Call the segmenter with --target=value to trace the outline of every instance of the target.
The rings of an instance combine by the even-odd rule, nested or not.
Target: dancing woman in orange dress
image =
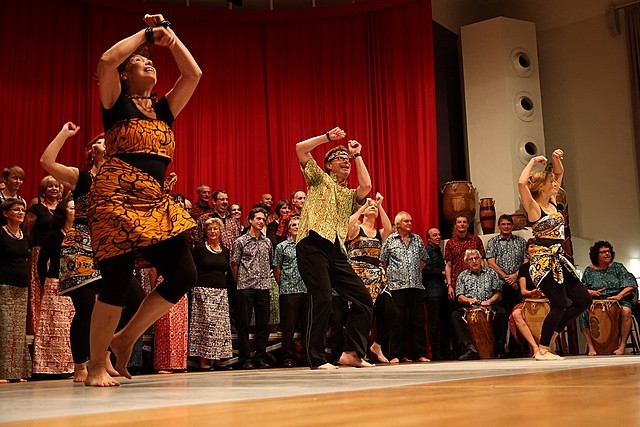
[[[114,386],[120,384],[106,372],[105,355],[109,346],[116,358],[116,369],[120,375],[131,378],[126,368],[134,343],[147,328],[174,305],[195,283],[196,271],[188,243],[182,234],[196,225],[190,215],[169,196],[176,179],[174,173],[165,178],[166,169],[173,157],[175,146],[174,136],[171,128],[173,121],[190,99],[199,81],[202,72],[192,56],[161,15],[145,15],[144,20],[148,27],[118,42],[102,55],[97,69],[106,145],[106,161],[95,178],[91,191],[89,214],[92,246],[103,278],[103,287],[92,314],[89,374],[84,384],[92,386]],[[146,297],[130,322],[114,336],[136,256],[141,256],[153,264],[165,280]],[[171,90],[157,101],[152,91],[156,84],[156,71],[151,60],[139,52],[139,47],[146,42],[169,49],[181,74]]]

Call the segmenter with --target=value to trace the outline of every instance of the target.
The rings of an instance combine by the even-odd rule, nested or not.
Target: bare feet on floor
[[[9,380],[5,379],[0,379],[0,384],[8,384],[9,382]]]
[[[88,373],[87,377],[84,382],[85,386],[105,387],[118,386],[121,384],[110,376],[107,372],[105,366],[91,366],[91,364],[88,368]]]
[[[128,343],[121,337],[120,333],[116,333],[113,338],[110,345],[110,348],[114,355],[116,359],[115,369],[118,373],[126,378],[130,379],[132,378],[131,374],[127,371],[127,365],[133,349],[133,343]]]
[[[626,350],[626,344],[623,346],[621,346],[612,353],[615,355],[624,355]]]
[[[427,362],[430,362],[431,360],[426,357],[423,356],[419,358],[415,361],[421,363]]]
[[[328,362],[324,364],[314,368],[314,369],[321,370],[337,370],[338,368],[338,367]]]
[[[565,358],[558,355],[552,352],[547,349],[540,348],[538,352],[535,356],[535,360],[540,361],[550,361],[565,360]]]
[[[85,363],[80,363],[82,364],[74,364],[74,371],[73,382],[83,382],[86,380],[88,373],[87,367]]]
[[[108,351],[105,363],[106,370],[109,375],[113,377],[119,376],[120,374],[116,371],[111,362],[111,353],[112,352]]]
[[[354,352],[343,352],[339,360],[340,365],[348,366],[364,368],[369,367],[374,367],[375,365],[368,362],[361,358]]]
[[[392,364],[399,364],[399,360],[398,358],[394,358],[390,360],[389,363]]]
[[[596,356],[597,354],[596,350],[592,347],[593,348],[588,348],[588,352],[587,355],[590,356]]]
[[[389,361],[384,355],[381,347],[378,343],[374,342],[371,346],[370,349],[372,353],[376,355],[377,358],[380,363],[389,363]]]

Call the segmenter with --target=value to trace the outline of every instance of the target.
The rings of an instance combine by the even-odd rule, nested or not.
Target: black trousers
[[[325,338],[331,312],[332,297],[331,290],[333,289],[342,297],[351,302],[348,316],[346,322],[346,332],[345,351],[355,351],[359,357],[364,357],[367,351],[368,341],[373,315],[373,304],[369,293],[359,277],[355,273],[347,261],[346,255],[342,252],[337,238],[333,243],[321,237],[317,233],[311,232],[309,236],[300,241],[296,246],[298,267],[302,278],[308,290],[310,305],[311,321],[308,327],[307,344],[309,364],[312,368],[327,363],[325,356]]]
[[[266,356],[266,350],[269,335],[268,324],[270,308],[270,299],[269,290],[249,289],[237,290],[236,297],[239,322],[237,328],[238,332],[239,350],[239,357],[241,361],[248,361],[251,357],[250,352],[249,329],[251,318],[251,314],[255,312],[255,330],[254,334],[255,354],[255,360],[262,359]]]
[[[426,298],[425,299],[427,314],[427,327],[429,343],[431,347],[431,357],[434,359],[440,359],[449,354],[450,334],[450,327],[449,322],[450,318],[449,303],[447,296]]]
[[[492,305],[491,307],[495,312],[494,322],[493,326],[495,339],[495,349],[500,352],[504,352],[504,347],[508,325],[508,313],[504,308],[498,305]],[[451,321],[459,343],[465,346],[473,343],[468,330],[467,324],[463,319],[467,307],[460,307],[453,312],[451,316]]]
[[[554,280],[552,272],[548,273],[540,284],[540,289],[549,300],[550,306],[550,311],[543,322],[540,341],[540,345],[549,346],[553,333],[562,331],[567,324],[574,320],[581,313],[589,308],[592,302],[592,298],[579,279],[575,278],[563,265],[564,284],[559,284]],[[572,301],[572,305],[567,308],[567,298]]]
[[[92,313],[95,303],[96,297],[100,292],[102,280],[98,280],[68,292],[74,306],[75,312],[70,328],[70,343],[74,363],[78,364],[84,363],[89,359],[90,353],[90,325]],[[132,274],[129,288],[126,293],[122,314],[116,332],[123,328],[131,319],[144,299],[146,295],[139,282],[138,282]]]
[[[396,358],[400,359],[407,356],[405,345],[410,337],[413,348],[413,357],[416,359],[422,357],[426,357],[426,334],[425,327],[426,319],[424,307],[422,289],[408,289],[392,290],[393,299],[398,312],[398,316],[391,330],[390,344],[391,348],[390,354],[391,358]]]
[[[391,295],[385,292],[386,293],[379,294],[375,302],[373,312],[376,324],[376,337],[375,341],[379,344],[386,345],[390,337],[392,329],[398,317],[398,310]]]
[[[331,351],[331,363],[337,364],[344,349],[345,339],[346,336],[345,329],[346,320],[349,312],[349,303],[343,298],[339,296],[332,296],[332,303],[329,324],[330,332],[328,340],[328,345]],[[310,324],[310,318],[308,322]]]
[[[295,294],[282,294],[279,296],[280,308],[280,322],[282,333],[283,360],[295,360],[295,348],[294,337],[296,326],[300,324],[303,337],[302,342],[305,342],[305,338],[307,318],[308,313],[307,294],[299,293]]]
[[[163,276],[164,281],[155,288],[156,292],[166,300],[174,304],[195,285],[197,274],[190,247],[183,235],[179,235],[147,247],[138,248],[138,251],[158,270],[158,274]],[[102,286],[98,299],[102,302],[116,306],[123,306],[135,263],[136,252],[131,251],[124,254],[101,260],[99,266],[103,279]]]

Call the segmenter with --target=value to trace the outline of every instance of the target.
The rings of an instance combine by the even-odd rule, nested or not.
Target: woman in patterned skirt
[[[191,308],[191,313],[189,325],[189,355],[198,357],[200,369],[211,369],[210,359],[214,361],[213,369],[224,369],[220,359],[232,357],[232,346],[227,285],[230,275],[229,253],[220,242],[220,235],[225,226],[219,218],[210,218],[205,223],[206,241],[197,245],[192,252],[198,273],[197,285],[192,289]]]
[[[535,241],[530,262],[530,273],[535,286],[549,299],[550,311],[543,322],[539,350],[535,356],[535,360],[555,360],[564,359],[549,350],[549,345],[563,328],[591,305],[591,297],[582,284],[574,267],[565,255],[562,246],[565,240],[563,214],[557,210],[556,196],[561,185],[564,171],[562,160],[564,152],[557,148],[552,155],[551,170],[531,172],[536,164],[546,165],[547,159],[543,156],[537,156],[531,159],[520,175],[518,182],[518,188],[521,200],[530,222],[534,223],[532,227]],[[567,298],[571,299],[572,305],[567,308]]]
[[[60,265],[60,251],[63,240],[72,227],[75,215],[75,207],[73,199],[67,197],[60,202],[54,211],[52,227],[43,242],[37,262],[38,274],[42,291],[42,299],[37,326],[34,336],[33,371],[38,374],[64,374],[74,372],[74,367],[70,344],[70,328],[74,313],[73,305],[69,298],[58,295],[58,289]]]
[[[382,244],[393,231],[391,221],[382,206],[383,196],[377,192],[376,200],[370,199],[355,213],[350,217],[348,234],[349,262],[356,274],[360,277],[370,293],[374,304],[374,317],[376,324],[376,337],[370,348],[381,363],[389,363],[382,350],[381,344],[387,342],[398,313],[394,303],[388,286],[386,272],[379,260]],[[380,215],[382,226],[381,230],[376,228],[376,222]],[[363,217],[362,223],[358,223],[361,217]]]
[[[196,271],[188,244],[182,233],[197,225],[187,212],[176,204],[169,194],[176,180],[175,173],[166,177],[166,170],[175,152],[175,141],[171,127],[175,117],[182,111],[194,92],[202,73],[195,60],[161,15],[145,15],[144,20],[148,27],[118,42],[102,55],[97,71],[105,132],[107,160],[98,173],[91,189],[89,219],[92,246],[103,278],[103,286],[92,315],[89,372],[85,385],[96,386],[114,386],[120,384],[107,373],[104,359],[109,345],[116,358],[116,370],[127,378],[131,378],[126,366],[134,344],[147,328],[174,305],[195,283]],[[126,291],[137,255],[141,255],[155,266],[164,279],[145,299],[131,321],[117,334],[113,335],[119,320]],[[156,96],[152,92],[157,82],[156,71],[152,61],[138,48],[145,43],[170,49],[180,74],[173,88],[156,102]]]
[[[24,220],[26,206],[24,200],[15,198],[6,198],[0,205],[0,272],[0,383],[6,383],[12,381],[24,382],[26,378],[31,376],[31,360],[26,340],[26,332],[28,293],[28,264],[29,246],[26,238],[20,228]]]
[[[51,176],[47,176],[40,183],[37,202],[29,206],[25,219],[23,229],[30,244],[31,251],[29,263],[29,299],[27,327],[27,333],[32,334],[36,332],[39,315],[42,296],[41,281],[37,273],[37,262],[41,246],[50,228],[53,221],[53,212],[58,203],[58,196],[60,192],[60,187],[58,182]]]

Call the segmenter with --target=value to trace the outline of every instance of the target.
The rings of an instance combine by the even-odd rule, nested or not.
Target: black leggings
[[[197,274],[190,248],[184,236],[179,235],[147,247],[138,248],[139,252],[144,258],[152,263],[164,280],[155,289],[162,298],[174,304],[195,285]],[[103,279],[103,286],[98,298],[101,302],[116,306],[123,306],[135,263],[136,252],[129,252],[124,254],[105,259],[99,262],[99,266]]]
[[[72,354],[74,363],[79,364],[84,363],[89,359],[90,351],[90,323],[96,297],[99,293],[103,281],[99,280],[68,292],[75,309],[75,314],[70,327],[70,341]],[[126,296],[120,322],[116,331],[122,329],[134,315],[145,296],[144,291],[135,277],[131,276],[130,285],[128,290],[126,290]]]
[[[541,333],[540,345],[549,347],[552,336],[554,332],[561,332],[565,326],[575,319],[578,315],[589,308],[593,300],[581,282],[563,266],[564,283],[560,284],[555,281],[553,277],[553,272],[549,272],[540,284],[539,288],[549,300],[551,310],[544,320]],[[572,301],[572,305],[567,308],[567,298]]]

